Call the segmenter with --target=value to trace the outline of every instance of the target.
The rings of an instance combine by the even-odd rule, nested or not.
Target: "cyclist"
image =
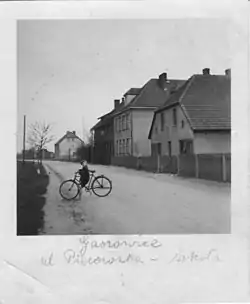
[[[83,188],[88,182],[90,177],[88,167],[87,161],[85,160],[81,161],[80,163],[82,166],[82,168],[78,171],[80,175],[80,179],[81,185]]]

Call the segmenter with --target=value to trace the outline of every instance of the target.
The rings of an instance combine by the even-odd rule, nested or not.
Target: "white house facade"
[[[71,131],[67,131],[65,135],[60,139],[59,139],[55,145],[55,159],[68,160],[76,159],[77,157],[77,153],[76,155],[77,150],[80,146],[84,144],[84,142],[76,135],[75,131],[69,132]]]

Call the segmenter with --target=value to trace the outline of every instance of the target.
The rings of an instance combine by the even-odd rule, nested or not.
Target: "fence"
[[[177,174],[180,176],[204,179],[215,181],[227,182],[231,182],[231,154],[200,154],[198,155],[183,155],[170,157],[166,156],[157,156],[143,157],[139,158],[131,156],[117,157],[112,157],[111,162],[112,165],[143,170],[151,172],[155,172]]]
[[[223,159],[221,155],[198,155],[198,163],[199,169],[197,173],[198,174],[198,178],[206,179],[218,181],[222,181],[223,179]]]
[[[120,157],[112,157],[111,160],[111,164],[117,166],[121,166],[129,168],[133,168],[134,169],[138,168],[139,164],[138,163],[138,159],[136,157],[130,156],[122,156]]]

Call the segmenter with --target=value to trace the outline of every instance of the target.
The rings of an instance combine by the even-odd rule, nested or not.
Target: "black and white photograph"
[[[225,19],[199,19],[136,20],[18,20],[17,25],[17,116],[17,235],[151,234],[229,234],[231,230],[231,66],[229,39],[229,21]]]
[[[182,0],[150,1],[78,1],[0,1],[0,98],[1,102],[0,121],[2,132],[0,159],[1,210],[0,215],[0,304],[22,303],[74,304],[87,303],[101,304],[226,303],[245,303],[249,301],[249,103],[249,17],[245,0],[209,1]]]

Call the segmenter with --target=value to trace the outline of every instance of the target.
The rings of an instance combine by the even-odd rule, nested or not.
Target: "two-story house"
[[[211,75],[210,70],[206,67],[201,75],[194,75],[189,79],[177,90],[171,94],[165,104],[155,111],[149,134],[152,146],[152,154],[163,155],[196,154],[231,153],[231,74],[230,69],[226,70],[224,75]]]
[[[114,131],[113,116],[115,112],[116,112],[120,105],[120,100],[115,100],[114,102],[114,106],[113,110],[106,114],[98,118],[99,120],[97,124],[93,127],[91,129],[92,133],[93,131],[94,141],[93,162],[106,165],[111,163],[111,158],[114,154]]]
[[[155,110],[160,106],[162,106],[167,99],[173,89],[177,89],[185,81],[181,80],[171,80],[167,78],[167,73],[163,73],[156,79],[151,79],[141,88],[132,88],[125,94],[119,110],[114,115],[114,132],[115,154],[116,157],[123,156],[150,156],[151,152],[151,144],[148,135]]]
[[[55,147],[55,159],[61,160],[65,159],[69,160],[76,159],[77,157],[77,153],[76,155],[77,150],[80,146],[84,144],[84,142],[77,136],[75,131],[67,131],[65,135],[56,142]]]

